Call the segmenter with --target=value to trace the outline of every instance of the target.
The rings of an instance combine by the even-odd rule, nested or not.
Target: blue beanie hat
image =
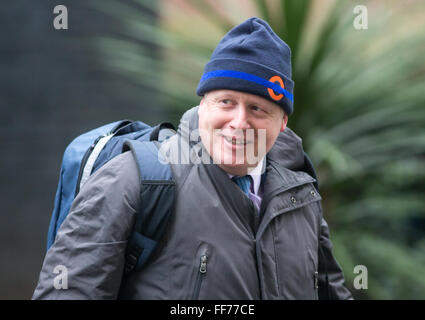
[[[203,75],[197,88],[197,94],[201,96],[210,91],[220,89],[227,89],[241,91],[261,96],[281,106],[288,116],[293,112],[293,91],[294,83],[291,78],[291,54],[289,46],[277,36],[267,23],[259,18],[253,17],[230,30],[219,43],[212,54],[210,61],[206,64]]]

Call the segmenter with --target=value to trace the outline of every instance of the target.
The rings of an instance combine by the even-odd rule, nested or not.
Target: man
[[[161,148],[168,157],[177,188],[173,215],[160,245],[145,267],[123,278],[124,254],[136,211],[140,204],[140,188],[136,163],[129,152],[117,156],[93,174],[82,188],[45,259],[33,299],[308,299],[327,298],[350,299],[352,294],[343,286],[344,279],[341,269],[332,254],[327,224],[322,217],[321,198],[314,186],[314,179],[303,170],[306,165],[300,139],[287,126],[288,117],[293,111],[293,82],[291,78],[290,49],[262,19],[251,18],[229,31],[217,46],[196,91],[202,98],[199,106],[191,109],[183,116],[178,133],[167,140]],[[58,265],[65,266],[67,271],[67,289],[55,289],[53,268]],[[183,145],[190,146],[190,161],[183,161],[180,151]]]

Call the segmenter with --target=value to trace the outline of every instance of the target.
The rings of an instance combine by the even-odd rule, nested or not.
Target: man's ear
[[[283,132],[285,129],[287,125],[288,119],[288,117],[285,113],[282,121],[282,125],[280,131],[281,132]]]
[[[203,96],[202,97],[200,101],[198,109],[198,117],[201,110],[202,107],[203,109],[203,105],[205,100],[205,95]]]

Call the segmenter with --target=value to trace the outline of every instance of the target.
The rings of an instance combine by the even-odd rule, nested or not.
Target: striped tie
[[[242,177],[236,176],[232,177],[232,179],[241,189],[249,198],[249,194],[251,183],[251,176],[247,175]]]

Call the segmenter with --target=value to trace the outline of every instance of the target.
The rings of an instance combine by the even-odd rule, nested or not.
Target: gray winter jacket
[[[33,299],[312,299],[323,298],[327,293],[334,299],[352,299],[351,295],[344,285],[344,278],[340,267],[332,254],[328,227],[322,216],[321,197],[313,185],[314,178],[299,170],[304,162],[301,140],[288,127],[279,137],[267,156],[266,177],[264,185],[264,196],[259,213],[251,201],[216,164],[173,164],[172,169],[177,188],[175,208],[165,236],[153,256],[145,267],[123,278],[124,254],[137,209],[140,205],[138,169],[130,151],[119,155],[93,174],[75,199],[69,214],[58,232],[55,242],[46,255]],[[197,127],[197,108],[193,108],[184,115],[181,123],[189,123],[190,130]],[[177,151],[177,146],[189,133],[181,130],[168,141],[171,152]],[[67,288],[56,288],[54,279],[59,276],[66,276]],[[66,266],[67,274],[53,273],[57,265]],[[325,269],[327,274],[329,285],[325,286]]]

